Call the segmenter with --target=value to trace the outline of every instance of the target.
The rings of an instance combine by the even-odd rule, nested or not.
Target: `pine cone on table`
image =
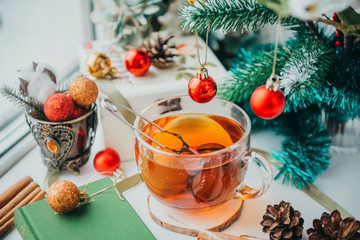
[[[349,217],[343,220],[342,219],[340,214],[337,209],[330,214],[326,212],[323,213],[320,219],[313,219],[313,228],[308,229],[307,232],[309,240],[360,240],[360,235],[359,231],[360,227],[360,222],[353,218]]]
[[[273,205],[275,206],[268,205],[266,212],[261,223],[263,227],[263,233],[269,233],[270,240],[281,240],[290,239],[294,240],[301,239],[303,230],[303,225],[304,221],[301,217],[301,213],[293,208],[289,202],[280,201],[282,202],[278,205]]]
[[[169,44],[169,40],[173,38],[175,36],[171,35],[169,37],[165,38],[160,37],[158,33],[156,33],[154,38],[146,39],[144,42],[144,46],[142,50],[148,53],[150,60],[151,58],[151,63],[155,66],[159,68],[165,68],[173,65],[174,64],[174,60],[173,58],[178,55],[173,53],[171,50],[176,48],[176,46],[174,45]]]

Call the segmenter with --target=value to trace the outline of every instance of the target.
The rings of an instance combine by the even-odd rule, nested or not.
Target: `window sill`
[[[30,152],[36,145],[36,143],[32,135],[31,135],[29,131],[28,134],[23,138],[10,150],[2,157],[1,156],[0,165],[0,178],[10,169],[18,162]]]

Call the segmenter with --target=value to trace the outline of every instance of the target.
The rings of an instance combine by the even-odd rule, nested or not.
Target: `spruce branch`
[[[224,98],[230,101],[234,102],[239,103],[248,98],[249,98],[254,90],[261,85],[265,84],[266,80],[271,76],[272,70],[274,50],[269,50],[265,49],[258,54],[253,55],[249,52],[242,50],[238,58],[233,61],[235,62],[230,70],[232,72],[232,76],[230,78],[226,79],[224,84],[219,87],[219,95]],[[275,72],[279,73],[281,69],[284,65],[289,56],[287,52],[281,46],[278,50],[276,64],[276,68]],[[244,54],[248,56],[245,62],[244,60]]]
[[[293,50],[291,56],[280,73],[281,79],[281,85],[284,89],[284,93],[287,103],[285,108],[285,112],[294,111],[307,107],[323,100],[322,91],[325,79],[334,61],[335,53],[334,49],[317,40],[313,39],[303,43],[297,50]]]
[[[319,34],[318,30],[313,21],[306,21],[307,24],[312,31],[315,36],[318,40],[322,40],[323,39],[321,35]]]
[[[333,27],[323,24],[319,24],[315,22],[309,21],[307,22],[299,22],[297,25],[291,26],[288,29],[294,32],[295,37],[296,41],[301,42],[306,42],[310,40],[308,39],[314,39],[322,41],[326,44],[333,44],[334,35],[334,31]]]
[[[34,101],[34,100],[27,96],[23,94],[14,88],[4,85],[0,87],[0,93],[3,95],[13,103],[18,106],[25,109],[29,109],[37,118],[42,119],[46,119],[43,109],[43,105],[40,103]]]
[[[210,23],[210,31],[223,30],[224,32],[235,31],[241,28],[252,31],[263,27],[267,24],[276,24],[278,17],[277,13],[264,6],[259,4],[254,0],[235,0],[231,1],[223,0],[208,0],[205,4],[201,3],[197,4],[183,6],[180,10],[179,14],[182,21],[182,27],[185,29],[193,32],[197,31],[202,32],[206,30],[209,23]],[[301,21],[293,17],[281,18],[281,23],[288,26],[297,24]],[[206,12],[205,7],[207,8],[208,16]]]

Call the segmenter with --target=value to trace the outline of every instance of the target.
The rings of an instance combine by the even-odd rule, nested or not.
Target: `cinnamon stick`
[[[30,177],[28,175],[17,182],[2,193],[0,195],[0,209],[2,208],[13,198],[22,190],[31,182],[34,180]]]
[[[0,226],[0,237],[8,230],[12,227],[14,226],[14,213],[16,208],[15,208],[12,214],[10,219],[5,222],[5,220],[3,226],[1,223]],[[42,190],[41,191],[37,191],[37,189],[33,191],[38,193],[36,194],[32,194],[35,195],[30,201],[28,204],[33,203],[40,200],[44,198],[46,192]],[[26,205],[25,203],[24,205]],[[20,207],[20,204],[19,205]]]
[[[28,203],[30,204],[38,201],[44,199],[46,192],[43,190],[42,190]]]
[[[0,226],[0,237],[8,230],[12,227],[14,226],[14,217],[11,218],[11,219],[7,221],[4,225]]]
[[[1,226],[10,219],[14,216],[14,211],[15,213],[16,208],[21,207],[26,205],[41,191],[40,187],[38,187],[34,190],[26,197],[19,203],[10,210],[6,215],[1,218],[0,219],[0,226]]]
[[[0,210],[0,219],[1,219],[10,211],[17,205],[32,192],[38,187],[40,186],[34,182],[32,182],[29,184],[22,190],[11,200],[2,208]]]

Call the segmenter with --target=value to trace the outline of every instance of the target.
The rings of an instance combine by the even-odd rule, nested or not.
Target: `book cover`
[[[65,214],[56,214],[48,205],[46,199],[37,202],[15,210],[15,225],[21,236],[26,240],[38,239],[41,240],[50,239],[54,240],[69,239],[141,239],[156,239],[125,198],[123,195],[125,201],[120,200],[114,188],[112,188],[91,198],[92,202],[79,206],[72,212]],[[87,190],[88,195],[112,185],[112,182],[108,177],[100,180],[90,183]],[[80,186],[80,190],[84,188]]]

